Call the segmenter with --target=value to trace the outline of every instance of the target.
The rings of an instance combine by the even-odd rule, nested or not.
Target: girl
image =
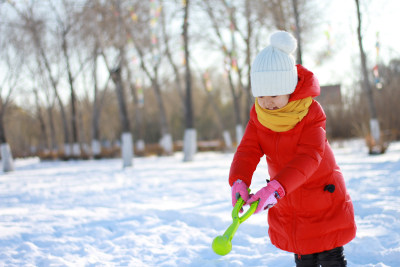
[[[244,136],[236,152],[230,169],[229,182],[232,187],[232,205],[234,206],[240,195],[247,204],[260,200],[255,213],[268,209],[269,236],[272,244],[283,250],[295,253],[296,266],[324,267],[347,266],[342,247],[356,236],[356,227],[352,202],[346,188],[342,173],[338,166],[326,137],[325,127],[326,117],[322,108],[313,98],[319,95],[321,89],[315,76],[301,65],[295,65],[292,53],[296,50],[297,42],[292,35],[283,31],[279,31],[270,36],[270,45],[260,52],[252,64],[251,73],[252,94],[256,98]],[[251,183],[253,174],[263,154],[266,155],[270,182],[253,195],[249,195],[247,190]]]

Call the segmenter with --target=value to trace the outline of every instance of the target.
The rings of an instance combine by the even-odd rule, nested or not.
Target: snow
[[[233,153],[204,152],[196,154],[194,162],[183,162],[182,152],[168,157],[134,158],[133,167],[123,169],[121,159],[104,160],[40,162],[37,158],[16,160],[14,173],[0,173],[0,266],[230,266],[294,266],[293,254],[279,250],[270,243],[267,234],[267,213],[252,215],[248,220],[241,224],[232,241],[233,249],[228,255],[222,257],[215,254],[211,248],[213,238],[222,234],[231,223],[231,209],[230,188],[226,182]],[[344,173],[349,191],[353,200],[358,228],[357,237],[344,248],[349,266],[366,266],[373,267],[400,266],[400,182],[400,142],[392,143],[386,154],[371,156],[367,154],[364,144],[352,141],[333,145],[336,158]],[[266,177],[266,164],[263,159],[256,170],[252,188],[253,192],[262,187]]]

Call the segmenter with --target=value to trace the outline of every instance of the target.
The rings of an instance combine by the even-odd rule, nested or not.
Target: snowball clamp
[[[255,211],[258,205],[258,201],[254,202],[243,216],[239,217],[239,212],[242,208],[245,203],[243,199],[240,196],[235,206],[232,211],[232,216],[233,222],[228,228],[222,236],[218,236],[213,240],[212,244],[212,248],[215,253],[222,256],[227,255],[231,251],[232,247],[232,239],[238,228],[240,224],[249,218]],[[250,194],[250,189],[249,192]]]

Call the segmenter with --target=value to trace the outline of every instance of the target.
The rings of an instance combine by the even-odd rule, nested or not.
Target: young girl
[[[268,209],[269,236],[272,244],[283,250],[295,253],[296,266],[325,267],[347,266],[342,247],[355,237],[356,227],[352,202],[346,188],[342,173],[338,166],[326,137],[325,127],[326,117],[322,108],[313,98],[319,95],[321,89],[315,76],[301,65],[295,65],[292,54],[297,47],[297,41],[287,32],[279,31],[270,36],[270,45],[260,52],[252,64],[251,73],[252,94],[256,97],[243,138],[236,152],[230,169],[229,182],[232,187],[232,206],[236,205],[239,194],[248,205],[259,199],[259,203],[255,213]],[[263,154],[266,155],[270,182],[253,195],[249,195],[247,190],[251,183],[253,174]]]

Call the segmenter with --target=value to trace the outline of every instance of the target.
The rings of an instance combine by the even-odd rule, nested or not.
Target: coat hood
[[[290,95],[290,97],[289,101],[293,101],[312,96],[313,98],[320,95],[320,88],[319,83],[315,75],[304,67],[302,65],[298,64],[297,66],[296,64],[298,76],[298,82],[294,92]]]

